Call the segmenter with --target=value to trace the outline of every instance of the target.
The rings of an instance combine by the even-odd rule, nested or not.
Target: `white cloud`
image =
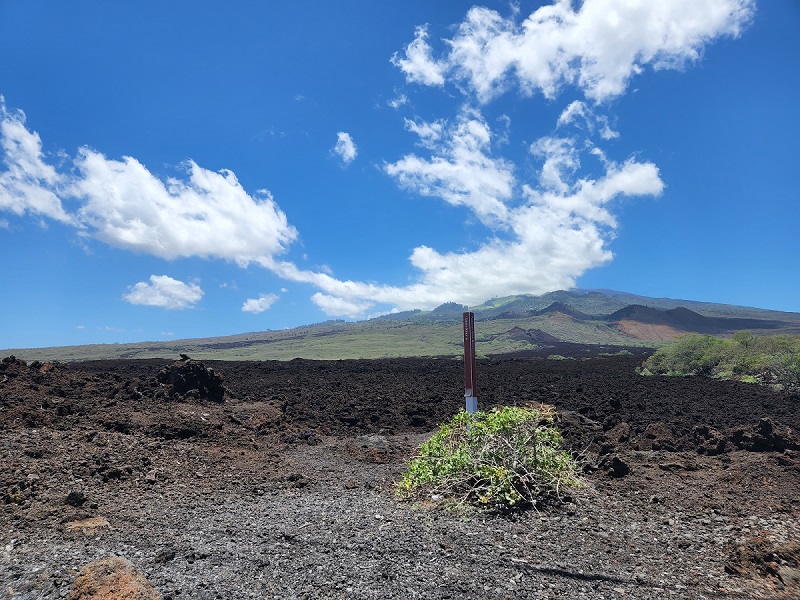
[[[572,101],[561,114],[557,121],[557,127],[561,127],[571,125],[584,130],[590,135],[593,135],[596,131],[603,140],[617,139],[620,134],[612,129],[607,116],[598,114],[591,108],[581,101]]]
[[[575,84],[582,89],[587,98],[600,102],[618,96],[624,92],[631,78],[650,66],[654,69],[675,69],[699,58],[705,46],[722,35],[737,36],[754,14],[754,0],[674,0],[664,1],[592,0],[576,3],[566,0],[556,0],[553,4],[540,7],[518,24],[515,14],[507,19],[489,8],[473,7],[459,26],[454,37],[447,41],[448,52],[440,59],[435,59],[427,39],[427,28],[418,29],[415,38],[406,49],[406,58],[393,57],[392,62],[404,72],[408,81],[439,86],[443,85],[446,76],[472,90],[481,102],[486,102],[515,84],[526,94],[540,93],[553,99],[562,86]]]
[[[539,293],[573,287],[577,278],[587,270],[606,263],[613,257],[606,244],[613,236],[616,223],[606,206],[618,197],[658,196],[664,187],[657,168],[651,163],[641,163],[632,159],[620,164],[607,161],[603,176],[598,179],[576,179],[564,170],[560,189],[538,189],[523,185],[526,203],[508,210],[506,221],[510,229],[508,238],[492,237],[473,251],[441,253],[427,246],[415,247],[409,260],[419,273],[416,283],[406,286],[393,286],[337,279],[325,273],[301,270],[291,262],[268,260],[262,264],[285,279],[311,284],[324,292],[315,294],[312,299],[327,315],[335,316],[362,317],[376,303],[388,304],[400,310],[415,308],[429,309],[449,300],[474,306],[489,297],[525,293]]]
[[[402,185],[422,195],[438,197],[453,205],[463,205],[471,208],[483,222],[488,224],[505,221],[507,214],[506,202],[513,196],[513,166],[502,158],[493,158],[489,155],[492,138],[490,129],[480,114],[472,110],[464,110],[453,124],[449,126],[443,122],[426,123],[406,121],[407,128],[419,135],[423,146],[432,150],[434,154],[429,158],[422,158],[414,154],[407,155],[396,162],[385,165],[385,171]]]
[[[139,282],[133,286],[127,294],[123,295],[123,299],[132,304],[159,307],[174,310],[180,310],[193,307],[196,303],[200,301],[204,293],[202,289],[196,284],[190,283],[185,283],[167,276],[152,275],[149,282]]]
[[[327,316],[357,318],[363,316],[365,312],[375,304],[371,302],[359,300],[341,298],[320,293],[316,293],[310,298]]]
[[[588,121],[587,116],[588,108],[584,102],[576,100],[572,102],[562,111],[557,120],[557,126],[561,126],[574,123],[579,120],[585,123]]]
[[[91,149],[83,148],[73,160],[75,170],[60,172],[45,160],[39,135],[26,129],[24,113],[8,113],[0,101],[0,159],[9,167],[0,173],[0,209],[19,215],[28,213],[51,218],[75,226],[82,237],[93,237],[115,247],[141,252],[168,259],[183,257],[211,257],[234,261],[242,265],[262,256],[282,253],[297,237],[297,233],[266,189],[250,195],[241,186],[231,171],[213,172],[187,160],[185,176],[159,179],[133,157],[112,160]],[[79,206],[72,212],[66,212],[63,202],[67,198]]]
[[[533,143],[530,148],[532,154],[537,157],[545,159],[539,177],[540,183],[544,188],[563,193],[569,189],[568,179],[572,177],[580,166],[579,153],[572,138],[543,137]]]
[[[620,136],[619,132],[612,129],[608,121],[608,117],[602,115],[597,117],[599,127],[599,134],[603,140],[607,140],[619,138]]]
[[[399,94],[398,96],[388,101],[387,100],[387,105],[395,110],[408,103],[409,100],[406,94]]]
[[[212,172],[191,161],[187,162],[188,181],[170,177],[163,183],[134,158],[126,157],[121,161],[108,159],[100,153],[84,148],[76,161],[80,174],[72,183],[70,193],[82,201],[77,219],[87,227],[87,233],[109,245],[169,259],[195,256],[223,258],[244,265],[262,255],[280,253],[296,238],[297,233],[265,189],[250,197],[231,171]]]
[[[332,151],[341,158],[345,165],[350,164],[356,157],[358,153],[357,148],[350,134],[345,132],[337,132],[337,142]]]
[[[397,52],[391,57],[391,63],[400,68],[406,75],[408,81],[421,83],[427,85],[443,85],[445,65],[436,61],[432,57],[431,49],[426,40],[428,36],[427,25],[416,27],[415,38],[405,49],[405,58],[401,58]]]
[[[440,120],[432,122],[416,121],[405,119],[405,125],[406,129],[417,135],[420,139],[420,145],[429,149],[435,149],[443,134],[446,123],[444,120]]]
[[[605,226],[612,228],[616,227],[616,221],[605,206],[619,196],[657,196],[662,193],[664,185],[656,166],[651,163],[640,163],[631,159],[620,165],[608,162],[603,178],[598,180],[582,179],[568,185],[566,190],[539,190],[524,185],[524,191],[532,205],[560,218],[564,225],[582,227],[589,225],[598,228]],[[518,212],[517,217],[524,216],[528,211],[523,209]]]
[[[269,309],[279,298],[276,294],[260,294],[258,298],[246,300],[241,308],[242,312],[246,312],[254,314],[259,314]]]
[[[336,279],[330,269],[306,270],[276,258],[297,235],[267,191],[250,197],[230,172],[214,173],[188,161],[184,178],[159,179],[133,158],[114,161],[95,151],[84,148],[75,160],[76,170],[66,175],[51,170],[37,152],[40,142],[23,127],[14,131],[15,138],[30,141],[34,150],[15,162],[41,174],[36,185],[77,201],[78,209],[67,217],[84,236],[97,238],[111,245],[168,259],[198,256],[232,260],[243,266],[254,261],[287,280],[307,283],[320,290],[311,300],[329,316],[364,317],[377,303],[400,309],[429,308],[450,300],[473,305],[495,295],[544,291],[573,285],[575,278],[587,269],[607,261],[611,256],[605,245],[616,224],[605,206],[614,196],[659,194],[661,183],[654,165],[630,161],[619,166],[603,157],[606,174],[597,180],[574,180],[581,151],[600,152],[596,148],[580,147],[567,138],[544,139],[531,149],[543,161],[538,190],[516,180],[512,164],[491,154],[494,136],[482,115],[475,109],[463,109],[454,121],[407,122],[407,128],[418,136],[429,157],[410,155],[385,166],[386,172],[416,192],[467,207],[496,233],[471,252],[443,253],[424,245],[412,251],[409,261],[417,270],[416,282],[403,287]],[[195,305],[204,294],[199,286],[155,275],[148,282],[138,282],[123,298],[132,303],[178,309]],[[245,302],[244,311],[266,308],[269,296]]]
[[[425,244],[413,249],[409,258],[417,276],[406,286],[337,279],[329,268],[300,269],[295,263],[278,258],[298,236],[267,191],[250,196],[229,171],[214,173],[188,161],[186,176],[161,180],[130,156],[116,162],[86,148],[77,156],[75,172],[60,173],[46,162],[38,136],[24,128],[24,116],[3,114],[2,146],[7,169],[0,176],[0,210],[41,215],[74,224],[82,234],[118,247],[168,258],[197,256],[260,264],[286,280],[314,286],[313,303],[329,316],[362,317],[383,309],[432,308],[446,300],[475,305],[488,297],[569,288],[587,270],[612,260],[609,244],[617,228],[614,207],[620,198],[661,195],[665,185],[655,164],[634,158],[610,160],[596,142],[619,137],[608,115],[599,113],[601,103],[625,93],[632,78],[646,69],[679,68],[698,58],[707,45],[722,35],[737,36],[754,12],[752,0],[675,0],[660,2],[625,0],[557,0],[518,21],[518,11],[509,19],[487,8],[472,8],[438,59],[429,44],[427,26],[417,28],[413,42],[391,59],[409,81],[437,87],[451,81],[467,100],[455,119],[405,120],[406,128],[418,137],[419,149],[383,166],[386,173],[411,191],[469,209],[490,233],[470,249],[445,253]],[[551,134],[531,143],[529,159],[539,161],[536,174],[515,166],[497,153],[510,139],[510,118],[502,117],[495,133],[474,104],[488,102],[508,89],[556,100],[562,88],[575,87],[586,99],[565,106]],[[348,165],[358,154],[350,134],[340,131],[334,152]],[[153,277],[150,284],[141,281],[130,291],[152,299],[161,285]],[[271,304],[269,295],[247,300],[241,310],[252,313]],[[586,175],[584,162],[599,165],[600,171]],[[79,206],[71,213],[62,204],[66,197]]]
[[[7,112],[4,101],[0,95],[0,165],[5,162],[6,170],[0,170],[0,210],[9,211],[17,215],[34,214],[67,223],[73,221],[63,207],[61,200],[55,191],[64,179],[51,165],[44,161],[41,139],[37,133],[29,131],[25,126],[25,115],[21,111]]]
[[[447,300],[474,305],[492,296],[542,292],[573,287],[581,274],[613,259],[607,243],[614,237],[617,223],[611,207],[620,197],[659,196],[665,187],[655,164],[630,158],[620,163],[610,159],[589,139],[598,136],[602,141],[618,137],[607,117],[580,100],[567,105],[558,119],[555,129],[572,127],[576,134],[544,136],[529,146],[540,166],[533,183],[518,180],[514,166],[491,150],[509,139],[510,118],[499,119],[500,135],[493,133],[478,109],[464,108],[455,120],[405,120],[406,128],[419,137],[419,143],[430,155],[409,154],[383,167],[398,183],[421,195],[441,198],[450,204],[468,207],[493,233],[473,250],[442,253],[429,246],[416,247],[409,258],[418,275],[411,285],[397,286],[338,279],[329,273],[299,269],[294,263],[267,258],[262,264],[285,279],[309,284],[321,290],[311,298],[328,316],[363,316],[377,304],[391,305],[392,309],[431,308]],[[536,41],[526,29],[551,27],[550,38],[557,50],[574,32],[589,14],[573,13],[569,1],[539,10],[527,25],[514,32],[508,31],[509,23],[488,9],[472,9],[453,40],[447,64],[433,60],[424,27],[407,50],[407,62],[395,56],[393,62],[405,71],[409,80],[436,86],[444,82],[433,75],[450,74],[467,81],[480,100],[486,101],[514,82],[506,77],[516,45]],[[591,72],[591,64],[573,55],[548,63],[535,87],[532,71],[519,70],[515,82],[527,93],[537,88],[552,98],[562,85],[575,84],[589,96],[621,93],[625,86],[601,93],[610,76],[589,85],[579,77]],[[601,170],[595,177],[581,176],[583,155],[596,158]],[[598,0],[587,0],[580,11],[589,11]],[[639,66],[624,59],[622,65],[635,71]],[[552,58],[546,43],[541,52]],[[677,22],[677,30],[693,26]],[[656,64],[652,56],[643,62]],[[626,76],[613,81],[627,82]],[[561,12],[564,21],[555,18]]]

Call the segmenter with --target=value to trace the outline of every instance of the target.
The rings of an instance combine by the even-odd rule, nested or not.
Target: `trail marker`
[[[475,343],[474,324],[474,312],[463,312],[464,347],[465,401],[467,413],[474,414],[477,410],[476,371]]]

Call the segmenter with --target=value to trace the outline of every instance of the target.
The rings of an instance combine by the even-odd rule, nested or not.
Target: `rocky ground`
[[[584,466],[587,485],[562,506],[505,516],[398,503],[392,489],[413,449],[463,404],[461,365],[449,360],[292,361],[280,362],[109,361],[68,364],[30,363],[7,357],[0,367],[0,598],[86,598],[76,580],[81,569],[93,560],[116,556],[129,560],[162,598],[798,598],[800,587],[800,397],[749,384],[693,378],[645,378],[634,374],[642,356],[599,356],[582,347],[559,350],[577,358],[555,361],[534,355],[478,361],[480,407],[546,402],[558,408],[562,433]]]

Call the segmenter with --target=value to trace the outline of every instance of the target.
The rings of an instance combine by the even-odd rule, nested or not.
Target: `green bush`
[[[747,382],[768,383],[792,389],[800,389],[800,335],[755,336],[748,332],[740,331],[729,340],[708,335],[689,334],[679,337],[675,342],[658,350],[644,362],[638,372],[648,375],[654,374],[680,376],[693,375],[706,375],[721,379],[734,379]]]
[[[680,337],[672,344],[662,347],[647,359],[644,366],[654,374],[667,374],[680,376],[700,374],[710,374],[711,368],[718,358],[726,341],[709,335],[688,334]]]
[[[543,406],[539,409],[512,407],[471,415],[462,410],[439,428],[437,433],[420,447],[416,455],[411,459],[398,487],[398,496],[409,501],[438,495],[461,504],[466,503],[502,510],[522,508],[558,498],[562,489],[580,485],[577,465],[570,455],[562,449],[563,439],[553,424],[553,408]]]
[[[633,353],[626,349],[622,349],[616,352],[599,352],[596,356],[604,357],[627,356],[633,356]]]

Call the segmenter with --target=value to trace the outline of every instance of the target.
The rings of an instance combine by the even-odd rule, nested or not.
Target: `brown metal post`
[[[472,414],[477,411],[477,400],[475,343],[474,322],[474,312],[463,312],[463,319],[464,345],[464,367],[465,395],[466,411]]]

